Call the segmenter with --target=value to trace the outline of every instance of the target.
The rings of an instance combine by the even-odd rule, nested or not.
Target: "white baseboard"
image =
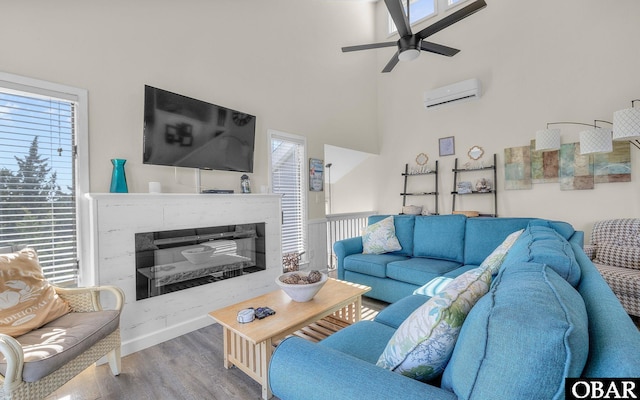
[[[140,336],[122,343],[122,348],[121,353],[123,357],[125,356],[180,336],[193,331],[197,330],[215,323],[213,319],[207,315],[203,315],[203,316],[176,324],[164,329],[142,336]]]

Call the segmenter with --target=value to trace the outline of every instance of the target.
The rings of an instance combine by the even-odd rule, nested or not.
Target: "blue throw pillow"
[[[442,388],[453,392],[461,399],[564,399],[564,380],[568,377],[579,377],[585,365],[589,352],[588,319],[585,305],[580,294],[550,267],[539,263],[517,263],[501,270],[488,294],[479,300],[468,315],[449,363],[442,377]]]

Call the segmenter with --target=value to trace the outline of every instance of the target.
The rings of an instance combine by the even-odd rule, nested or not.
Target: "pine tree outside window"
[[[86,175],[87,167],[79,174],[77,153],[78,133],[86,136],[86,129],[80,129],[78,111],[86,109],[86,92],[82,90],[8,74],[0,73],[0,247],[11,245],[28,246],[36,249],[45,276],[50,282],[62,286],[76,286],[78,282],[79,239],[77,198],[83,186],[78,183],[89,179]],[[86,122],[86,114],[82,120]]]

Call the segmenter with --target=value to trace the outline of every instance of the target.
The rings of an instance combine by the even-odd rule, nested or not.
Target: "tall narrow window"
[[[78,243],[76,202],[77,186],[76,161],[77,101],[70,99],[67,93],[59,99],[49,90],[25,86],[25,90],[15,90],[19,85],[3,80],[7,75],[1,75],[0,80],[0,247],[8,245],[25,245],[36,249],[45,276],[50,282],[64,286],[77,285],[78,269]]]
[[[282,254],[304,252],[306,247],[306,174],[304,170],[306,155],[306,140],[301,137],[273,131],[269,131],[270,141],[270,148],[271,184],[273,193],[282,194],[282,210],[283,214],[282,229]]]

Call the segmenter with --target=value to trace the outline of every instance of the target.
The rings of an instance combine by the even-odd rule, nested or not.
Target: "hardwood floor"
[[[228,370],[223,367],[223,346],[222,327],[216,323],[209,326],[127,356],[122,358],[122,373],[117,377],[113,376],[107,364],[90,367],[47,398],[47,400],[104,400],[108,399],[119,400],[127,399],[136,400],[230,400],[261,399],[261,386],[241,371],[235,368]],[[387,304],[375,300],[363,298],[362,319],[371,319]]]

